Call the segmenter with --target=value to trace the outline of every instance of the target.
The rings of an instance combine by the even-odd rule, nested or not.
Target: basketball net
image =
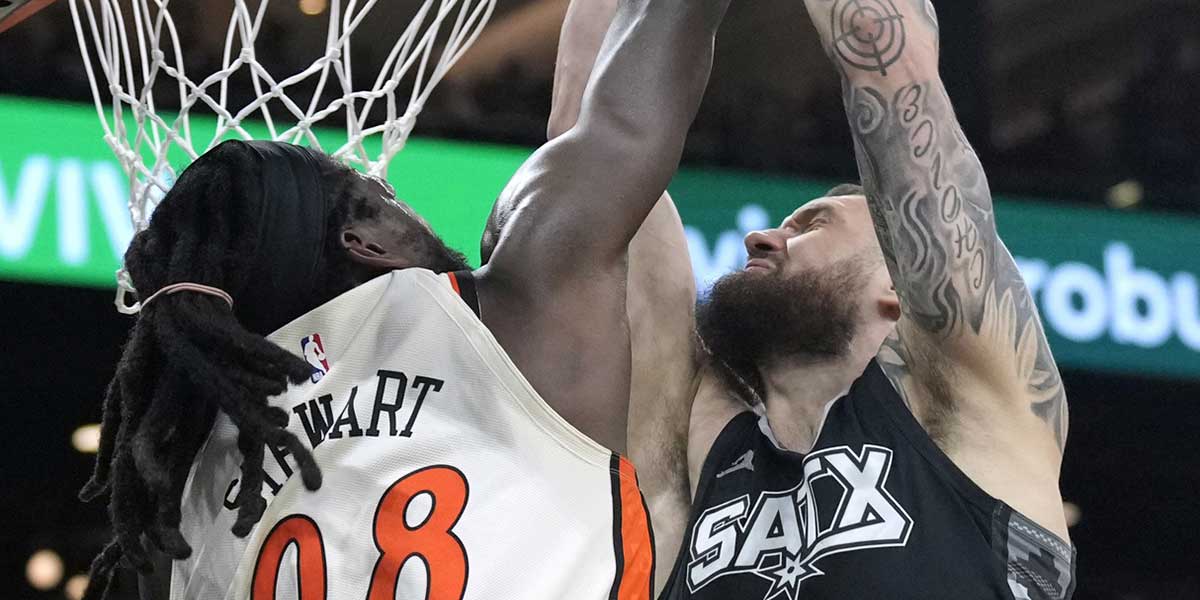
[[[249,122],[263,139],[311,146],[376,177],[385,177],[390,160],[403,148],[424,105],[436,85],[477,38],[495,9],[495,0],[424,0],[413,19],[398,35],[369,88],[357,89],[351,54],[351,37],[380,0],[329,0],[328,28],[323,52],[307,68],[281,78],[270,74],[257,59],[256,47],[270,0],[234,0],[219,70],[198,78],[186,72],[184,51],[169,0],[69,0],[84,64],[105,140],[115,154],[130,182],[129,208],[135,231],[144,230],[156,205],[172,186],[178,174],[170,162],[188,163],[226,139],[257,139],[246,127]],[[346,140],[339,147],[325,150],[312,130],[326,120],[345,122]],[[255,98],[240,106],[231,101],[230,78],[236,75],[251,82]],[[130,315],[140,307],[125,305],[125,294],[135,291],[126,270],[118,271],[117,310]],[[211,136],[193,129],[191,119],[198,112],[217,124]],[[158,113],[155,89],[171,89],[171,113]],[[382,123],[367,122],[378,103],[384,107]],[[368,151],[378,143],[378,155]]]

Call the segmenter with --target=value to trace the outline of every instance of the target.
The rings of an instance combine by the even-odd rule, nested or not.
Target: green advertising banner
[[[1001,199],[997,202],[999,227],[1035,295],[1060,364],[1067,367],[1200,379],[1200,220],[1063,207],[1026,200]],[[0,96],[0,123],[4,123],[0,159],[0,279],[111,287],[121,256],[133,233],[126,209],[128,182],[101,136],[94,109],[84,106]],[[389,176],[399,195],[425,216],[447,242],[477,260],[479,236],[492,203],[529,149],[414,138],[392,164]],[[701,288],[745,263],[744,233],[773,225],[803,202],[821,195],[831,182],[683,169],[671,186],[685,223],[696,276]],[[336,145],[343,133],[324,131],[318,133],[327,146]]]
[[[114,272],[133,233],[127,210],[129,182],[104,140],[95,110],[89,106],[0,96],[0,247],[0,278],[93,286],[115,286]],[[451,245],[477,257],[479,236],[494,200],[529,149],[413,139],[391,166],[390,178],[401,198],[409,201]],[[325,147],[337,147],[345,138],[345,131],[323,131],[318,133]],[[198,132],[215,128],[215,120],[193,119],[194,139],[206,139]],[[261,128],[247,127],[252,134],[259,135]]]

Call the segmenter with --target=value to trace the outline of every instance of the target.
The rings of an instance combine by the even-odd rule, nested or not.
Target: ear
[[[388,252],[384,246],[374,241],[370,228],[358,227],[348,227],[341,232],[341,242],[352,261],[372,269],[391,271],[411,267],[412,265],[410,261],[396,254]]]
[[[889,285],[886,291],[879,299],[879,304],[880,314],[892,322],[898,322],[901,317],[901,311],[899,297],[895,290],[894,286]]]

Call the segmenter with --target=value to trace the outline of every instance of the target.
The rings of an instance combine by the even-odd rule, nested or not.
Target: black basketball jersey
[[[1073,594],[1075,549],[980,489],[937,447],[910,412],[875,361],[844,397],[831,403],[814,449],[805,455],[780,449],[763,418],[749,411],[733,419],[718,436],[705,462],[683,546],[663,600],[1065,600]]]

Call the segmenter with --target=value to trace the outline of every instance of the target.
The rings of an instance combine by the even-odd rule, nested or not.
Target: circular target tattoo
[[[858,69],[887,75],[887,69],[899,60],[906,43],[906,34],[902,17],[891,0],[837,0],[831,15],[834,48],[841,59],[850,66]]]

